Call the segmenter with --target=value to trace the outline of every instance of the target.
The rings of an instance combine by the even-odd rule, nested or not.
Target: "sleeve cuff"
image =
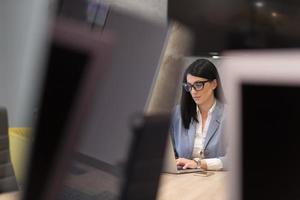
[[[222,159],[216,158],[211,158],[207,159],[202,159],[206,161],[207,165],[207,170],[221,170],[223,168],[223,164],[221,160]]]

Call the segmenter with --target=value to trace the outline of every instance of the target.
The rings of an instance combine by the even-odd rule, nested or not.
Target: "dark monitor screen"
[[[280,84],[254,84],[245,83],[241,85],[242,99],[242,140],[241,144],[242,150],[241,156],[242,184],[242,200],[263,199],[271,199],[275,200],[292,199],[297,199],[300,195],[299,185],[300,181],[300,170],[299,149],[300,143],[299,124],[300,108],[299,104],[300,100],[300,87]]]
[[[61,149],[61,141],[64,141],[64,130],[66,127],[66,120],[71,111],[79,84],[85,69],[88,59],[88,55],[86,52],[77,50],[58,44],[52,43],[50,47],[48,67],[46,74],[43,93],[40,105],[39,117],[35,131],[35,143],[33,155],[34,159],[34,164],[30,170],[34,176],[30,176],[30,182],[29,189],[34,189],[34,191],[28,190],[28,195],[33,195],[40,196],[36,193],[43,191],[36,191],[34,187],[31,187],[31,184],[39,184],[37,185],[46,184],[46,181],[43,183],[40,182],[40,177],[42,177],[46,180],[50,175],[50,171],[44,170],[53,167],[50,165],[55,165],[55,161],[57,154]]]

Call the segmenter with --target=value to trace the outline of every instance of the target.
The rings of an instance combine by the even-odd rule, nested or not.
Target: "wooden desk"
[[[158,192],[157,200],[180,200],[184,199],[193,200],[205,199],[214,200],[227,200],[227,187],[226,189],[227,183],[227,172],[213,172],[214,174],[210,176],[206,177],[205,176],[192,173],[186,174],[161,174],[160,184]]]
[[[228,200],[227,195],[227,177],[228,172],[213,172],[214,174],[210,176],[206,177],[205,176],[192,173],[186,174],[165,174],[165,173],[161,175],[159,187],[158,191],[157,200],[180,200],[184,199],[193,200],[205,199],[214,200]],[[19,194],[15,192],[16,193],[0,194],[0,200],[19,200]]]

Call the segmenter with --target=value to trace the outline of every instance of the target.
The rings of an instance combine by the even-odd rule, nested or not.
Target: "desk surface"
[[[0,194],[0,200],[18,200],[19,198],[19,193],[17,192],[9,192],[11,193]]]
[[[227,200],[227,182],[228,172],[213,172],[213,174],[207,177],[200,174],[191,173],[187,174],[165,174],[165,173],[161,175],[159,187],[158,191],[157,200],[171,200],[169,199],[176,200],[186,199],[193,200],[203,199],[218,200]],[[20,196],[16,193],[0,194],[0,200],[18,200]]]
[[[160,184],[158,192],[157,200],[171,200],[169,199],[176,200],[186,199],[193,200],[203,199],[218,200],[227,200],[227,182],[228,172],[212,172],[213,174],[206,177],[202,175],[193,173],[185,174],[161,174]]]

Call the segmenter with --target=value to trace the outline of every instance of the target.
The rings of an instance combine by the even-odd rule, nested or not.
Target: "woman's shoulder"
[[[173,111],[174,109],[174,112],[180,112],[180,104],[178,104],[174,107]]]
[[[177,105],[173,108],[173,119],[179,118],[181,115],[181,108],[179,104]]]
[[[181,111],[181,106],[182,105],[178,104],[173,108],[173,113],[179,115],[180,115]]]
[[[222,101],[217,100],[216,109],[216,115],[220,118],[224,120],[226,115],[227,110],[227,106],[226,103],[220,102]]]

